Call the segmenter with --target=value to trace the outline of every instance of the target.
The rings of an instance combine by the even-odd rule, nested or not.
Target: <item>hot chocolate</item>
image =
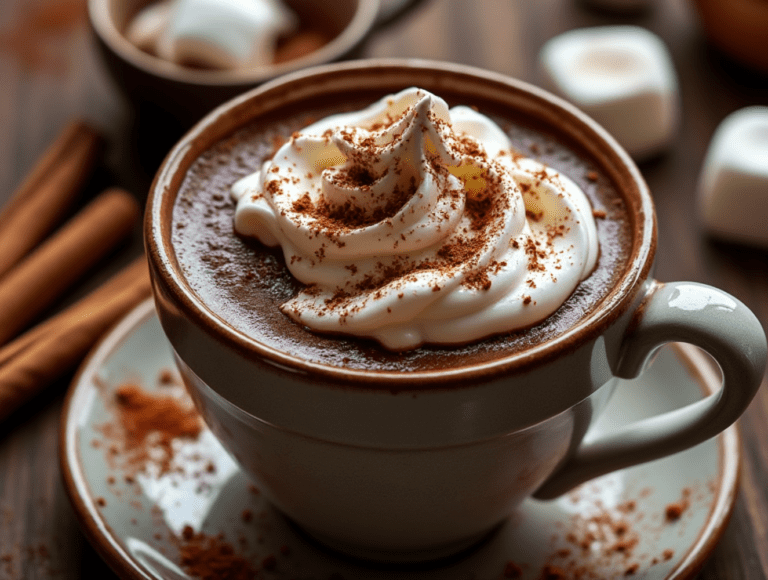
[[[229,196],[233,183],[258,170],[294,132],[319,119],[335,113],[362,109],[384,95],[372,93],[344,98],[345,105],[317,103],[312,111],[280,110],[221,140],[197,159],[187,171],[173,210],[173,249],[190,286],[213,313],[232,327],[277,350],[288,352],[312,362],[353,369],[397,371],[434,370],[468,366],[515,353],[554,338],[578,322],[606,296],[624,270],[632,245],[631,226],[622,197],[586,154],[542,130],[519,115],[511,115],[491,102],[467,101],[459,95],[440,94],[451,105],[468,105],[495,121],[508,136],[515,151],[560,171],[584,191],[593,208],[601,252],[593,271],[552,315],[531,327],[458,346],[425,346],[404,352],[390,352],[369,339],[317,334],[288,319],[279,307],[297,296],[304,287],[289,272],[282,252],[233,233],[234,203]]]
[[[394,562],[434,558],[456,553],[482,539],[527,497],[552,498],[593,477],[682,450],[722,431],[745,409],[763,378],[767,345],[759,320],[734,298],[711,287],[687,282],[662,284],[649,277],[656,245],[654,205],[638,170],[604,130],[570,106],[539,89],[487,72],[451,64],[410,61],[356,61],[302,72],[271,82],[217,109],[195,126],[169,154],[153,185],[147,208],[146,239],[158,316],[175,353],[181,376],[210,428],[278,508],[321,541],[359,556]],[[272,250],[233,233],[232,184],[255,171],[292,132],[338,111],[355,111],[416,84],[446,100],[446,108],[464,104],[495,120],[520,154],[539,158],[568,177],[589,197],[601,249],[596,267],[554,313],[532,327],[453,347],[425,346],[395,353],[366,338],[329,336],[305,329],[279,310],[302,293],[284,259],[286,249]],[[620,379],[638,376],[659,345],[680,340],[706,348],[723,369],[723,390],[701,401],[584,439]],[[335,164],[322,170],[332,178],[324,200],[333,199],[333,183],[347,182]],[[311,219],[313,211],[300,195],[294,213]],[[305,143],[296,137],[287,147]],[[358,220],[345,214],[346,225]],[[446,164],[453,170],[469,166]]]

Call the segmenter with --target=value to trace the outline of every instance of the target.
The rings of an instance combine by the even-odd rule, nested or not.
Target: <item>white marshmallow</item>
[[[170,0],[165,0],[160,2],[152,3],[140,11],[131,21],[126,31],[126,36],[129,41],[137,47],[155,55],[157,42],[165,29],[170,16],[172,4]]]
[[[768,247],[768,107],[753,106],[739,110],[726,117],[718,127],[710,143],[701,173],[698,188],[699,211],[704,224],[714,235],[735,241]]]
[[[291,31],[297,24],[296,16],[277,0],[170,0],[151,4],[135,17],[126,31],[127,38],[137,46],[166,60],[181,64],[193,63],[202,66],[214,68],[242,68],[273,63],[277,37]]]
[[[541,50],[540,63],[551,89],[559,93],[596,120],[636,159],[642,159],[661,151],[675,136],[679,118],[676,74],[668,52],[662,40],[648,30],[633,26],[611,26],[571,30],[548,41]]]

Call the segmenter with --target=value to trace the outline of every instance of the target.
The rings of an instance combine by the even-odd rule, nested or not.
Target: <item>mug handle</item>
[[[743,303],[726,293],[712,287],[691,282],[661,283],[653,281],[633,316],[620,345],[616,377],[630,379],[639,375],[656,349],[669,342],[685,342],[698,346],[713,356],[723,372],[723,384],[719,391],[701,400],[673,410],[635,422],[586,443],[581,443],[572,456],[540,486],[533,496],[538,499],[553,499],[583,482],[606,473],[666,456],[687,449],[716,435],[732,424],[744,411],[760,386],[765,368],[767,350],[765,333],[756,317]]]

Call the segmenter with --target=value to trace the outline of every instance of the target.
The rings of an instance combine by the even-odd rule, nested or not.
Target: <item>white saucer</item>
[[[174,368],[171,353],[149,299],[133,311],[95,348],[71,385],[62,419],[62,468],[66,488],[82,526],[93,545],[118,574],[126,578],[174,580],[192,578],[179,566],[179,538],[185,525],[211,536],[222,535],[258,571],[258,578],[320,580],[337,579],[496,580],[510,577],[537,580],[547,564],[578,578],[689,578],[699,570],[725,528],[735,500],[740,459],[738,434],[733,426],[719,437],[671,457],[615,473],[590,482],[570,494],[552,502],[526,501],[516,515],[480,546],[450,561],[415,568],[379,566],[353,561],[317,546],[269,506],[206,429],[196,441],[179,442],[175,457],[180,471],[158,476],[140,474],[127,482],[116,458],[110,456],[101,428],[113,418],[107,404],[116,387],[128,381],[140,383],[146,390],[182,388],[157,385],[161,371]],[[682,405],[720,387],[720,377],[697,348],[665,347],[642,378],[622,383],[595,429],[599,430]],[[688,503],[679,519],[672,521],[666,515],[667,507],[684,499]],[[261,569],[266,557],[269,570]]]

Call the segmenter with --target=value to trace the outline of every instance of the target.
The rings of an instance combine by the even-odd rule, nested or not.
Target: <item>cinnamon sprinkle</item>
[[[678,521],[684,512],[690,505],[690,501],[691,489],[685,488],[682,493],[682,497],[680,501],[673,503],[667,505],[665,511],[666,520],[669,522]]]
[[[110,454],[114,457],[122,451],[125,466],[130,472],[140,471],[150,462],[157,463],[161,475],[172,470],[174,453],[173,442],[177,439],[195,439],[200,434],[202,426],[199,416],[191,404],[170,395],[159,395],[146,390],[135,384],[128,383],[120,386],[115,390],[114,397],[116,420],[99,427],[103,434],[115,442],[110,447]]]
[[[487,268],[468,275],[462,282],[464,286],[478,290],[489,291],[492,285],[492,282],[489,277]]]
[[[369,199],[363,205],[359,205],[350,198],[341,204],[333,204],[322,198],[313,203],[307,193],[294,203],[292,209],[298,213],[313,218],[316,223],[316,229],[321,231],[333,239],[347,232],[381,222],[394,216],[414,194],[416,190],[415,178],[411,178],[409,186],[406,190],[396,186],[382,205],[381,200]],[[336,181],[337,186],[341,183],[351,188],[350,181]],[[340,172],[333,175],[339,176]]]
[[[415,259],[406,254],[380,261],[371,272],[360,277],[358,265],[352,263],[345,266],[351,275],[330,297],[314,307],[316,316],[324,316],[332,310],[343,324],[347,317],[364,308],[368,300],[377,300],[403,287],[405,283],[423,279],[435,293],[445,287],[445,280],[460,275],[462,286],[480,292],[491,290],[493,277],[503,265],[479,266],[479,256],[504,226],[503,220],[510,207],[506,169],[499,163],[489,158],[482,145],[472,137],[455,133],[450,125],[430,111],[426,113],[433,127],[423,126],[421,134],[406,127],[411,119],[395,127],[404,118],[425,114],[410,106],[396,119],[389,115],[365,127],[347,127],[327,131],[321,136],[329,144],[335,139],[347,161],[322,170],[323,181],[341,192],[342,202],[328,199],[317,191],[304,191],[290,206],[290,210],[302,217],[301,225],[308,228],[312,236],[322,236],[343,248],[343,234],[378,223],[394,227],[396,219],[403,220],[402,210],[416,195],[421,196],[411,159],[396,158],[393,165],[381,170],[381,153],[397,146],[407,147],[412,139],[424,139],[420,153],[425,159],[424,167],[439,185],[440,201],[457,212],[463,201],[464,213],[459,229],[446,238],[446,243],[429,259]],[[552,260],[554,269],[562,268],[555,254],[554,240],[568,233],[564,217],[562,222],[546,223],[534,236],[509,242],[515,250],[522,244],[528,261],[527,268],[532,273],[546,271],[545,260]],[[537,196],[534,187],[546,181],[560,187],[544,169],[532,175],[532,181],[517,184],[524,195]],[[288,168],[266,182],[266,189],[274,196],[282,194],[284,185],[290,185],[297,178],[286,175]],[[534,210],[535,204],[529,204],[526,213],[529,220],[539,222],[553,217]],[[321,262],[330,254],[322,244],[310,258],[311,266]],[[389,171],[400,177],[392,188],[376,187]],[[403,233],[392,235],[392,249],[408,241]],[[319,295],[320,289],[306,286],[301,294],[309,298]],[[283,307],[283,311],[300,318],[302,314],[297,305]],[[451,219],[446,210],[438,219],[446,223]],[[535,303],[531,296],[523,296],[523,304]],[[536,288],[536,280],[527,281],[529,288]],[[292,256],[291,264],[300,258]],[[509,151],[512,157],[520,153]]]
[[[252,580],[257,577],[257,571],[248,560],[237,554],[231,544],[225,541],[223,535],[209,536],[202,533],[195,533],[191,526],[184,527],[179,543],[179,549],[180,561],[182,569],[191,576],[205,580]]]
[[[639,569],[639,563],[634,563],[627,567],[625,571],[624,573],[626,577],[627,576],[628,576],[636,574]]]

